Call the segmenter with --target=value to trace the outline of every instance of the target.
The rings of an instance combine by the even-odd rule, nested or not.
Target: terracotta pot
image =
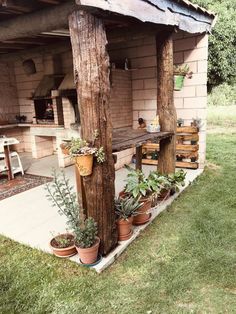
[[[92,247],[88,248],[81,248],[77,246],[76,247],[78,253],[81,261],[84,264],[92,264],[96,262],[97,260],[99,247],[100,243],[100,239],[97,237],[96,236],[96,241],[94,245]]]
[[[129,196],[127,192],[124,191],[126,190],[122,190],[119,194],[120,199],[121,198],[125,198]]]
[[[158,197],[158,200],[161,201],[168,198],[170,195],[170,190],[167,190],[163,189]]]
[[[141,201],[140,202],[144,204],[138,209],[139,214],[135,216],[134,215],[133,224],[136,225],[141,225],[146,223],[150,220],[151,216],[151,213],[145,213],[151,209],[151,203],[152,203],[150,199],[148,198],[143,198],[139,200]]]
[[[82,155],[80,156],[76,156],[75,159],[76,165],[78,168],[79,172],[81,176],[88,176],[92,174],[93,160],[93,155]]]
[[[56,246],[56,242],[55,237],[50,241],[50,246],[55,256],[63,258],[69,257],[74,255],[77,254],[77,250],[76,249],[75,244],[71,245],[68,247],[64,248],[60,248]],[[71,234],[62,234],[58,236],[64,237],[71,238],[74,243],[74,236]]]
[[[131,237],[133,232],[132,229],[132,225],[133,217],[129,217],[127,220],[123,219],[122,218],[117,220],[118,234],[118,239],[119,241],[123,241],[127,240]]]
[[[61,150],[64,155],[69,155],[69,151],[68,148],[66,148],[64,144],[61,144],[60,146]]]

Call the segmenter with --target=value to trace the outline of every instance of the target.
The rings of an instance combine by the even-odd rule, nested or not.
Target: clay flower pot
[[[97,237],[96,236],[96,241],[94,245],[92,247],[88,248],[82,248],[76,245],[76,248],[80,258],[80,261],[84,264],[92,264],[96,262],[98,257],[98,252],[100,243],[100,239]]]
[[[139,214],[135,216],[134,217],[133,221],[133,225],[141,225],[146,223],[150,220],[151,216],[151,213],[147,213],[151,208],[152,200],[148,198],[142,198],[141,197],[140,202],[144,204],[138,209]]]
[[[64,258],[73,256],[73,255],[77,254],[77,251],[75,245],[74,237],[72,234],[66,233],[67,234],[62,234],[58,236],[53,238],[50,242],[50,246],[52,250],[54,255],[58,257]],[[57,237],[63,238],[69,240],[69,246],[63,248],[59,246],[57,241],[56,240]]]
[[[132,235],[133,231],[132,232],[132,227],[133,217],[129,217],[127,220],[122,218],[118,219],[116,223],[117,223],[118,231],[118,240],[120,241],[124,241],[129,239]]]
[[[168,198],[170,195],[170,190],[163,189],[159,195],[158,197],[158,201],[163,201],[163,200]]]
[[[76,156],[75,159],[76,165],[78,168],[79,172],[81,176],[88,176],[92,174],[93,162],[93,155],[91,154],[89,155],[84,155]]]
[[[124,191],[126,190],[121,190],[123,191],[119,192],[119,197],[123,199],[124,198],[128,197],[129,196],[127,192]]]
[[[65,144],[61,143],[63,144],[60,144],[60,146],[61,150],[64,155],[69,155],[69,151],[68,148],[66,148]]]

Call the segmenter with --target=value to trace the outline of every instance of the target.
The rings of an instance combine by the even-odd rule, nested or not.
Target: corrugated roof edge
[[[195,10],[200,11],[207,15],[216,17],[218,15],[212,11],[210,11],[196,4],[194,4],[191,2],[187,0],[171,0],[176,2],[178,3],[182,3],[182,4],[187,6],[190,7],[194,8]]]

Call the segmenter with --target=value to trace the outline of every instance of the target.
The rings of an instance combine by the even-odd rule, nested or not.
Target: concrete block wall
[[[36,69],[36,73],[31,75],[27,75],[24,70],[22,64],[23,60],[18,60],[14,63],[15,71],[16,82],[18,97],[20,109],[20,115],[27,115],[27,121],[32,122],[34,114],[33,102],[30,98],[32,97],[33,93],[37,87],[43,77],[44,73],[44,69],[43,56],[39,54],[35,54],[31,56],[31,57],[35,63]]]
[[[173,35],[174,45],[174,64],[188,64],[193,75],[192,79],[185,79],[183,90],[174,92],[174,101],[178,118],[183,118],[186,125],[190,125],[192,118],[201,118],[203,122],[203,126],[200,133],[200,145],[199,156],[200,166],[203,166],[205,159],[206,137],[206,116],[207,94],[207,68],[208,46],[208,35],[192,35],[184,32],[180,32]],[[149,35],[149,37],[131,40],[127,43],[119,43],[110,45],[109,50],[110,56],[112,60],[118,60],[128,58],[131,60],[133,111],[133,127],[137,128],[138,124],[137,120],[141,117],[149,123],[155,118],[156,114],[157,93],[156,92],[157,81],[156,58],[156,50],[155,37]]]
[[[15,119],[15,115],[18,115],[20,111],[19,106],[17,95],[16,82],[14,72],[14,66],[12,63],[8,62],[0,62],[0,115],[0,119],[5,120],[6,118],[9,122],[13,122]]]
[[[112,124],[114,129],[128,127],[132,127],[133,120],[132,105],[132,87],[131,72],[123,70],[116,69],[112,70],[111,77],[112,84],[111,88],[110,107],[111,112]]]

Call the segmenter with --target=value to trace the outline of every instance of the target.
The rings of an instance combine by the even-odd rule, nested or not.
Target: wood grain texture
[[[81,128],[82,136],[86,141],[92,142],[94,131],[98,130],[99,136],[95,143],[97,147],[103,146],[106,158],[106,160],[103,164],[94,163],[93,172],[91,176],[83,178],[84,191],[86,199],[87,215],[92,217],[97,221],[99,229],[99,236],[101,239],[101,253],[105,255],[109,253],[117,244],[117,233],[115,219],[114,202],[115,192],[114,181],[115,177],[114,162],[112,155],[112,128],[109,107],[110,90],[109,71],[109,58],[106,50],[107,40],[103,22],[99,19],[84,11],[74,11],[69,18],[69,23],[73,55],[74,73],[81,119]]]
[[[176,134],[176,129],[177,117],[174,102],[173,89],[174,91],[173,70],[173,47],[172,32],[160,32],[156,37],[157,61],[157,111],[159,115],[161,130],[164,132],[172,132]],[[162,173],[175,173],[176,140],[176,136],[171,137],[160,141],[160,152],[159,157],[158,170]]]
[[[62,28],[68,25],[68,15],[74,11],[76,7],[76,5],[74,1],[71,0],[59,5],[40,10],[27,14],[22,15],[2,22],[0,24],[0,41],[2,41],[24,37],[28,37],[40,34],[40,33]]]
[[[174,133],[170,132],[164,132],[148,133],[147,131],[139,129],[137,130],[129,129],[125,129],[123,130],[114,130],[113,133],[113,139],[112,144],[113,152],[121,151],[127,149],[127,148],[136,147],[142,146],[144,144],[149,140],[159,140],[172,137]]]

